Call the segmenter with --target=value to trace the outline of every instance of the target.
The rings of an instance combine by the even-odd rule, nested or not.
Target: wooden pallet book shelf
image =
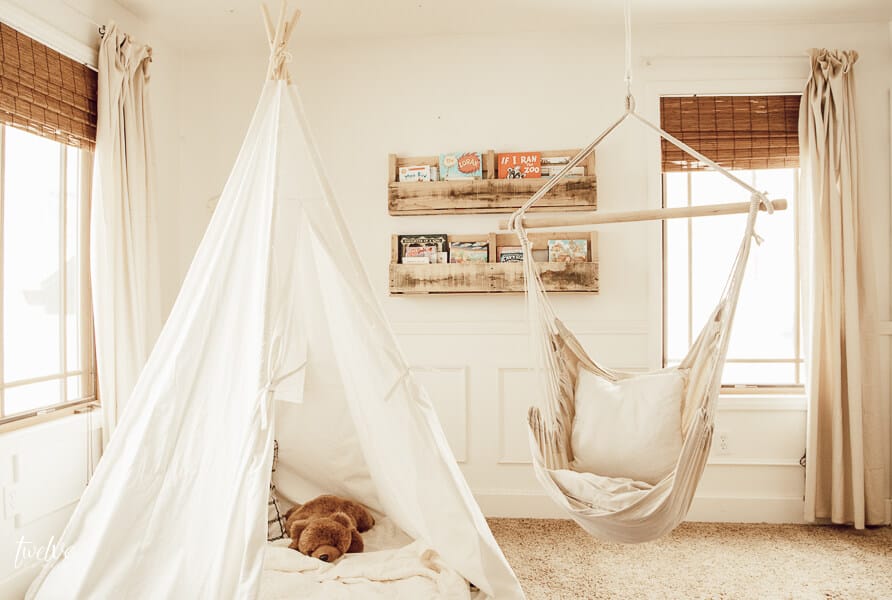
[[[399,167],[428,165],[436,168],[439,164],[439,155],[408,157],[389,155],[388,174],[388,212],[394,216],[474,213],[511,213],[545,184],[550,178],[498,179],[496,171],[496,158],[499,153],[490,150],[481,153],[483,175],[482,179],[455,180],[423,182],[399,182]],[[597,191],[594,154],[590,154],[581,164],[585,170],[583,175],[567,177],[537,203],[533,211],[571,211],[580,210],[591,211],[597,208]],[[572,157],[579,153],[578,149],[541,151],[542,158]]]
[[[487,241],[489,245],[489,262],[482,263],[400,264],[398,236],[393,234],[390,270],[390,291],[391,295],[412,294],[498,293],[516,293],[525,291],[523,264],[518,262],[498,263],[498,249],[510,246],[519,246],[519,241],[514,233],[491,233],[476,235],[448,235],[449,242]],[[534,258],[540,252],[544,252],[547,259],[548,240],[586,239],[587,243],[587,262],[566,263],[541,261],[536,263],[547,292],[579,292],[598,293],[598,272],[597,233],[592,231],[582,232],[556,232],[539,232],[528,234],[534,248]]]

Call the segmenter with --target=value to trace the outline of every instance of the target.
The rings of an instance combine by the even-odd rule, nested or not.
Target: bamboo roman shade
[[[797,167],[799,163],[798,129],[799,95],[773,95],[769,96],[698,96],[661,98],[661,128],[727,169],[756,169]],[[666,140],[662,140],[662,172],[704,170],[709,168]]]
[[[73,146],[92,149],[96,138],[97,92],[97,74],[87,67],[57,52],[0,22],[0,110],[0,122]]]

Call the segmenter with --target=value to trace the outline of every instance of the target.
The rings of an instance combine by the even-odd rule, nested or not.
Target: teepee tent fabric
[[[450,566],[492,598],[523,598],[521,588],[495,541],[456,464],[426,393],[415,383],[362,268],[324,176],[295,87],[284,77],[266,84],[240,154],[169,319],[139,379],[109,447],[60,540],[67,552],[46,566],[29,591],[28,598],[254,598],[258,591],[266,538],[267,501],[274,436],[280,444],[276,489],[298,502],[322,491],[350,496],[389,516],[409,535],[429,545]]]

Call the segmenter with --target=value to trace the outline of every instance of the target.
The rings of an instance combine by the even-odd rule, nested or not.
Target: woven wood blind
[[[661,128],[726,169],[757,169],[797,167],[799,163],[798,129],[799,95],[776,95],[772,96],[721,96],[661,97]],[[662,139],[662,172],[704,170],[709,168],[667,141]]]
[[[97,74],[87,67],[57,52],[0,22],[0,122],[73,146],[92,149],[96,138],[97,92]]]

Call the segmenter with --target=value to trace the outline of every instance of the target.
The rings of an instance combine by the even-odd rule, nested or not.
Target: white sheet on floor
[[[289,539],[269,543],[266,549],[259,596],[260,600],[310,599],[328,600],[353,599],[425,599],[462,600],[471,598],[467,581],[443,562],[439,555],[426,544],[412,540],[395,526],[389,519],[381,519],[370,532],[363,534],[366,550],[362,553],[348,554],[334,563],[325,563],[288,548]]]

